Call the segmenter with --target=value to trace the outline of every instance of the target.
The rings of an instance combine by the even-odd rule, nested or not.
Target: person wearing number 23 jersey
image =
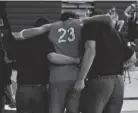
[[[74,84],[77,77],[79,71],[79,67],[75,64],[67,65],[57,65],[51,64],[50,71],[50,109],[49,113],[62,113],[64,112],[64,108],[66,108],[67,112],[72,113],[76,113],[80,112],[78,110],[79,102],[80,92],[75,92],[77,91],[73,90]],[[79,21],[76,19],[71,19],[79,17],[74,13],[68,12],[61,14],[61,21],[58,22],[52,26],[50,31],[49,38],[53,44],[55,48],[56,53],[57,53],[72,57],[80,57],[80,50],[79,46],[80,42],[81,21]]]

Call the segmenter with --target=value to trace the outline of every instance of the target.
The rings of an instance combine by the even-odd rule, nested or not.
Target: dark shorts
[[[80,92],[76,91],[72,88],[74,88],[74,85],[75,81],[64,81],[62,82],[50,83],[50,106],[49,113],[63,113],[66,107],[66,109],[67,113],[79,113],[79,104]]]
[[[124,82],[122,76],[118,75],[114,75],[114,76],[100,78],[96,78],[89,80],[86,86],[82,92],[81,97],[81,104],[80,109],[82,113],[120,113],[122,106],[123,102],[124,86]]]
[[[37,85],[39,86],[18,85],[17,88],[16,97],[16,101],[17,113],[47,113],[48,111],[48,94],[47,87],[45,86],[41,86]]]

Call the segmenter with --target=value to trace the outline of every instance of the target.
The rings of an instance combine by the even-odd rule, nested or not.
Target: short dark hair
[[[65,12],[61,14],[60,19],[61,21],[65,21],[69,19],[69,18],[73,18],[76,19],[80,17],[75,13],[73,12]]]
[[[45,24],[46,24],[50,23],[48,19],[44,17],[38,17],[35,22],[34,27],[39,27]]]

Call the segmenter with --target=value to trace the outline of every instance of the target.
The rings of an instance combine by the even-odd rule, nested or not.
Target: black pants
[[[35,85],[37,86],[25,85],[18,85],[17,88],[16,97],[16,101],[17,113],[47,113],[48,111],[48,96],[47,87],[45,86],[39,86]]]
[[[0,101],[0,113],[4,113],[5,100],[5,99],[4,95]]]
[[[133,42],[137,37],[137,25],[135,21],[134,22],[130,21],[128,23],[128,36],[127,37],[128,41]]]
[[[80,105],[81,111],[83,113],[120,113],[121,111],[122,106],[123,102],[124,86],[124,82],[122,76],[118,75],[114,75],[114,76],[105,77],[97,79],[93,79],[89,80],[87,85],[82,92],[81,97],[81,107]]]

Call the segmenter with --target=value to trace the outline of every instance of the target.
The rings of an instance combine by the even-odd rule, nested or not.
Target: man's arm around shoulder
[[[110,15],[106,14],[102,15],[97,15],[90,17],[81,18],[80,20],[84,23],[91,21],[95,21],[104,22],[110,22],[108,23],[112,22],[112,19]]]
[[[50,30],[50,29],[52,25],[53,24],[46,24],[39,27],[36,27],[28,29],[25,29],[20,32],[16,33],[13,33],[14,38],[17,40],[21,40],[35,37],[35,36],[40,35]]]

